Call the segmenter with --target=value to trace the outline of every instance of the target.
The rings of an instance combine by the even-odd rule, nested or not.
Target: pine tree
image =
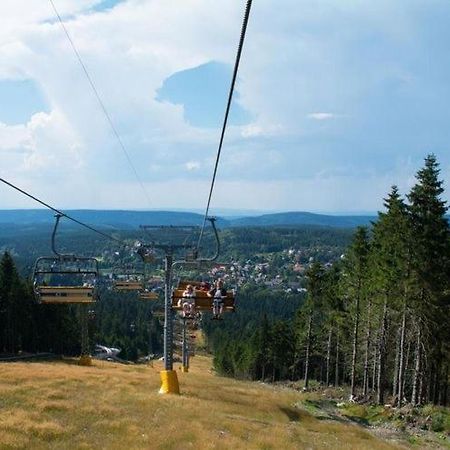
[[[320,263],[314,262],[306,272],[307,284],[307,298],[299,313],[296,326],[299,338],[299,344],[304,347],[305,354],[304,373],[304,387],[306,391],[309,387],[311,355],[313,350],[313,344],[314,322],[321,307],[324,288],[324,277],[325,273],[324,268]]]
[[[360,319],[362,303],[366,300],[368,273],[368,264],[369,242],[368,231],[366,227],[358,227],[355,233],[351,244],[345,256],[343,272],[343,282],[346,293],[350,302],[350,308],[349,313],[353,320],[352,353],[351,373],[350,377],[351,387],[350,400],[354,400],[356,393],[357,360],[359,353],[359,343]]]
[[[332,357],[338,353],[338,348],[333,353],[333,336],[336,347],[338,344],[337,340],[338,331],[341,326],[344,315],[344,307],[342,295],[339,289],[339,282],[341,275],[341,267],[339,263],[336,263],[324,273],[324,279],[323,298],[321,307],[321,315],[323,318],[323,340],[326,341],[325,360],[325,383],[327,386],[331,383]],[[335,371],[339,364],[339,358],[335,358]]]
[[[266,314],[264,314],[262,320],[260,327],[256,330],[251,339],[252,365],[251,373],[252,377],[264,381],[267,374],[267,369],[270,363],[269,351],[270,331],[270,325]]]
[[[386,379],[386,359],[387,325],[388,313],[399,310],[403,312],[402,318],[406,318],[406,299],[404,295],[409,274],[411,240],[409,236],[409,220],[406,206],[399,193],[397,187],[393,186],[391,192],[384,202],[386,212],[379,212],[378,221],[373,224],[373,239],[370,257],[372,293],[380,300],[380,316],[377,370],[377,402],[381,404],[384,402],[384,395]],[[405,324],[402,319],[401,335],[405,332]],[[403,303],[399,303],[398,299],[403,297]]]
[[[4,352],[8,352],[15,353],[18,349],[18,341],[19,337],[18,332],[18,314],[20,314],[19,308],[23,291],[19,277],[13,260],[9,253],[5,252],[0,262],[0,334],[0,349]]]
[[[418,388],[421,378],[424,374],[423,368],[425,361],[429,361],[428,373],[435,372],[437,381],[443,376],[442,372],[443,366],[443,356],[446,352],[445,344],[448,344],[448,315],[449,297],[448,290],[450,274],[450,238],[448,221],[445,216],[447,209],[446,202],[440,198],[444,191],[443,183],[439,178],[440,168],[435,156],[431,154],[425,158],[425,165],[416,175],[417,181],[408,195],[413,243],[413,268],[416,284],[416,288],[413,307],[413,314],[415,326],[415,358],[411,402],[415,404],[421,401],[421,394]],[[429,390],[434,394],[432,399],[436,404],[439,400],[439,380]],[[423,348],[427,354],[422,355]]]

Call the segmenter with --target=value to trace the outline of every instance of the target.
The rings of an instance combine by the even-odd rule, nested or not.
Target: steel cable
[[[140,177],[124,144],[104,103],[101,98],[99,93],[82,59],[80,54],[77,49],[53,1],[54,0],[49,0],[50,3],[61,26],[73,50],[91,88],[111,128],[118,142],[120,147],[125,155],[128,162],[137,180],[140,185],[150,207],[151,205],[151,200],[141,178]]]
[[[213,192],[219,164],[225,134],[235,86],[244,42],[246,34],[249,17],[252,4],[252,0],[247,0],[241,32],[236,57],[228,98],[219,143],[210,189],[204,217],[197,245],[197,251],[199,251],[200,246],[203,236],[209,212],[211,200]]]

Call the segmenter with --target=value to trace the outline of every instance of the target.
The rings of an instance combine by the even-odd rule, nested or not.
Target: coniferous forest
[[[319,262],[310,263],[306,274],[307,292],[305,300],[290,318],[269,319],[264,312],[255,328],[248,327],[235,330],[229,321],[226,328],[215,326],[207,329],[211,346],[214,350],[216,368],[223,374],[267,381],[290,380],[303,380],[305,390],[318,383],[325,385],[349,385],[351,399],[370,399],[382,405],[389,396],[398,407],[405,403],[418,404],[429,402],[446,405],[449,397],[448,388],[450,360],[450,237],[446,203],[440,198],[444,191],[435,155],[428,155],[423,168],[417,172],[416,182],[406,197],[402,197],[394,185],[384,201],[384,209],[370,228],[360,227],[356,229],[351,242],[339,261],[327,267]]]
[[[397,405],[426,403],[447,404],[450,358],[450,237],[446,203],[441,199],[444,189],[439,173],[439,166],[434,155],[429,155],[405,198],[394,185],[384,200],[384,208],[372,225],[349,231],[323,228],[293,229],[262,228],[226,230],[223,241],[226,255],[245,266],[251,263],[261,272],[240,282],[237,314],[228,314],[224,321],[209,321],[207,313],[202,323],[208,349],[213,353],[216,370],[223,375],[271,382],[287,380],[301,381],[305,389],[314,389],[318,386],[348,386],[351,398],[357,400],[367,399],[382,404],[390,400]],[[6,251],[0,260],[0,352],[7,355],[22,352],[52,352],[57,354],[78,355],[80,350],[79,308],[35,304],[30,282],[20,275],[14,258]],[[160,353],[162,348],[162,325],[154,315],[152,305],[137,302],[106,289],[89,315],[91,342],[122,348],[123,359],[135,360],[143,355]],[[301,279],[287,269],[285,248],[301,248],[301,256],[294,265],[306,269]],[[80,244],[71,234],[71,241]]]

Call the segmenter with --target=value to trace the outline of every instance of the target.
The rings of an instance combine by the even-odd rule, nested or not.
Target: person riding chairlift
[[[209,292],[211,288],[210,283],[206,282],[207,281],[202,281],[200,284],[199,288],[196,288],[200,291],[203,292]]]
[[[215,284],[215,287],[208,292],[208,296],[213,298],[213,315],[212,319],[218,320],[221,319],[221,315],[223,314],[224,301],[227,297],[227,292],[223,285],[223,281],[220,279],[218,279]]]
[[[195,314],[195,297],[196,295],[194,289],[192,285],[187,285],[185,290],[182,295],[184,299],[180,299],[180,302],[182,302],[183,312],[183,317],[187,318],[185,317],[193,318]]]

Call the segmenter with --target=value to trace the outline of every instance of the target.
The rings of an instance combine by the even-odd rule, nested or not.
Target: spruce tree
[[[403,295],[409,274],[410,248],[411,241],[409,230],[409,220],[406,206],[400,195],[397,187],[393,186],[388,196],[384,201],[385,212],[379,212],[378,221],[373,224],[373,238],[370,255],[371,277],[371,285],[372,291],[380,307],[379,336],[376,365],[377,381],[377,403],[384,404],[384,395],[386,380],[386,358],[387,326],[388,314],[398,310],[406,314],[406,299]],[[403,320],[400,336],[405,333],[405,324]],[[403,302],[398,301],[402,298]]]
[[[345,256],[343,266],[343,275],[342,280],[348,301],[350,302],[348,311],[350,318],[353,322],[351,375],[350,376],[351,387],[350,400],[354,400],[356,393],[357,361],[359,354],[359,345],[360,319],[362,304],[366,299],[368,274],[368,265],[369,243],[368,231],[366,227],[358,227],[355,233],[351,244]]]
[[[20,314],[19,306],[20,298],[22,291],[18,274],[13,260],[9,253],[5,252],[0,262],[0,350],[4,352],[9,352],[13,353],[18,350],[18,325],[19,319],[18,314]]]
[[[447,209],[446,202],[440,198],[444,192],[443,183],[439,178],[440,168],[435,156],[431,154],[425,158],[425,165],[416,175],[417,181],[408,195],[413,245],[413,267],[416,284],[416,289],[413,307],[416,339],[415,340],[415,357],[411,399],[413,404],[420,402],[422,394],[419,390],[420,378],[424,376],[425,368],[429,375],[434,374],[435,381],[434,385],[429,383],[428,393],[429,401],[439,402],[440,381],[444,355],[448,349],[448,317],[449,297],[448,290],[450,274],[450,239],[448,222],[445,216]],[[424,368],[427,360],[429,366]],[[422,354],[425,349],[426,355]]]
[[[314,322],[321,307],[322,299],[324,288],[324,277],[325,273],[324,268],[320,263],[314,262],[309,268],[306,273],[307,283],[307,297],[305,302],[298,314],[296,327],[299,343],[304,349],[305,353],[304,376],[304,387],[306,391],[309,386],[309,381],[311,373],[311,357],[313,350],[313,337],[315,326]]]

